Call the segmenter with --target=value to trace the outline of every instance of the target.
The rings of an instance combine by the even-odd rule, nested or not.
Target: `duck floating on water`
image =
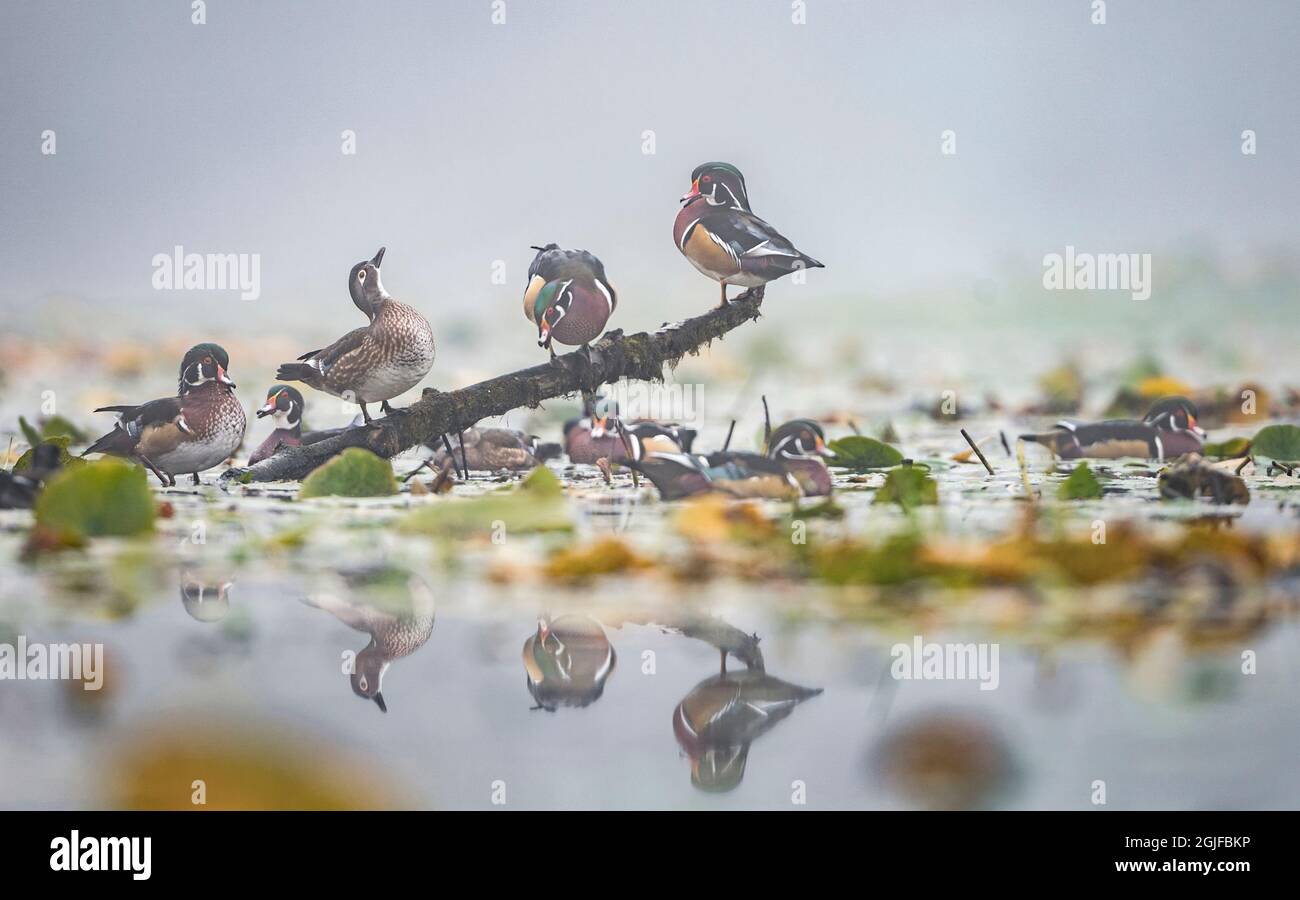
[[[451,457],[452,464],[461,470],[500,471],[520,471],[534,468],[548,459],[557,458],[562,450],[558,444],[541,442],[540,438],[515,429],[470,427],[459,434],[461,445],[453,449]],[[433,462],[436,469],[448,458],[448,450],[441,448],[436,451]]]
[[[1161,460],[1201,451],[1206,432],[1197,425],[1197,409],[1190,400],[1178,395],[1156,400],[1142,421],[1130,420],[1111,420],[1093,423],[1058,422],[1053,430],[1045,433],[1020,435],[1021,440],[1042,444],[1062,459],[1134,457]]]
[[[199,473],[218,465],[230,457],[242,443],[246,427],[246,415],[234,392],[235,384],[229,375],[229,356],[223,348],[213,343],[202,343],[191,348],[182,359],[177,396],[152,401],[136,406],[125,405],[101,407],[95,412],[113,412],[119,417],[115,428],[91,444],[82,455],[99,452],[135,460],[154,473],[165,486],[175,486],[177,474],[191,474],[195,485],[200,483]]]

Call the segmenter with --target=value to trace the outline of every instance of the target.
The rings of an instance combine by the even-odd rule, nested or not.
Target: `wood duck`
[[[806,688],[782,681],[757,668],[734,673],[723,672],[698,683],[678,705],[673,714],[673,731],[679,745],[690,760],[692,785],[703,791],[719,793],[733,790],[742,781],[750,747],[753,742],[791,714],[797,705],[821,693],[821,689]]]
[[[670,501],[715,491],[741,498],[793,499],[803,495],[799,482],[787,467],[788,460],[780,460],[756,453],[725,451],[702,455],[686,452],[663,452],[650,449],[635,433],[628,432],[628,442],[633,454],[624,463],[644,475],[654,484],[663,500]]]
[[[456,447],[453,452],[452,461],[459,469],[495,471],[507,470],[514,471],[532,469],[547,459],[559,457],[560,447],[553,443],[542,443],[537,435],[530,435],[518,430],[506,428],[487,428],[471,427],[461,434],[461,446]],[[435,469],[449,456],[445,449],[438,449],[434,457]]]
[[[824,266],[820,262],[796,249],[792,243],[752,212],[743,175],[735,166],[721,162],[709,162],[698,166],[691,175],[691,189],[680,199],[683,206],[675,220],[673,234],[675,245],[699,271],[720,283],[722,307],[727,304],[727,285],[756,287],[800,269]]]
[[[54,443],[42,442],[32,448],[31,462],[26,469],[18,471],[0,471],[0,509],[28,509],[32,507],[46,480],[62,467],[61,447]]]
[[[554,360],[553,340],[571,346],[582,346],[590,359],[590,343],[601,335],[617,304],[617,295],[606,276],[603,264],[596,256],[585,250],[565,250],[553,242],[542,246],[532,246],[538,251],[529,269],[529,279],[523,302],[525,316],[538,327],[538,346],[547,348]]]
[[[371,260],[359,262],[351,269],[348,286],[353,302],[369,319],[369,325],[349,332],[328,347],[306,353],[297,362],[281,364],[276,380],[304,382],[314,388],[360,405],[364,423],[372,422],[367,403],[379,402],[386,415],[397,412],[387,402],[417,385],[431,369],[435,356],[435,343],[430,324],[416,309],[396,300],[385,291],[380,278],[380,267],[385,250],[382,246]]]
[[[178,396],[153,401],[137,406],[107,406],[94,411],[116,413],[119,420],[112,431],[96,440],[82,455],[99,452],[136,460],[148,468],[167,486],[175,485],[175,475],[191,473],[195,484],[200,483],[199,473],[215,466],[229,458],[242,443],[246,425],[244,410],[234,394],[235,384],[228,375],[229,359],[225,350],[214,343],[202,343],[190,349],[181,361]]]
[[[1045,445],[1062,459],[1135,457],[1162,460],[1201,450],[1206,432],[1197,425],[1197,409],[1191,401],[1177,395],[1157,400],[1142,421],[1128,420],[1112,420],[1087,424],[1059,421],[1051,432],[1021,435],[1019,439]]]
[[[628,458],[624,442],[618,431],[620,420],[618,403],[602,398],[589,407],[587,414],[582,417],[569,420],[564,425],[564,451],[573,464],[595,464],[602,459],[612,462],[624,462]],[[626,431],[642,438],[644,452],[690,452],[697,431],[677,424],[642,420],[625,424]]]
[[[825,496],[831,494],[833,486],[832,476],[822,458],[834,458],[836,454],[826,446],[824,431],[818,422],[807,419],[795,419],[782,424],[769,435],[767,443],[767,456],[781,463],[796,480],[805,496]]]
[[[606,683],[616,666],[616,655],[600,622],[585,615],[565,615],[553,620],[547,617],[539,618],[536,631],[525,642],[522,653],[528,689],[536,704],[535,708],[554,712],[560,707],[586,707],[601,697]]]
[[[391,567],[377,566],[343,573],[346,589],[340,593],[318,592],[305,599],[306,603],[329,613],[353,629],[370,636],[369,644],[356,654],[350,678],[352,690],[357,696],[373,701],[383,713],[388,711],[382,691],[383,677],[393,661],[411,655],[429,640],[435,623],[435,600],[427,585],[417,576]]]
[[[258,419],[271,416],[276,427],[250,457],[249,466],[272,456],[281,445],[293,447],[302,445],[302,417],[304,405],[301,393],[294,387],[276,383],[268,391],[265,404],[255,412]]]

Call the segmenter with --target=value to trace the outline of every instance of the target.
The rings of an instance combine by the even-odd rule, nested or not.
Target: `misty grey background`
[[[532,242],[587,246],[603,258],[623,299],[614,324],[632,330],[707,307],[717,293],[671,246],[671,225],[691,168],[708,159],[730,160],[745,171],[756,211],[828,266],[800,286],[784,283],[772,293],[812,313],[840,303],[870,305],[904,291],[953,288],[961,299],[985,279],[1037,281],[1043,255],[1071,244],[1085,251],[1155,252],[1159,301],[1161,253],[1195,251],[1234,271],[1292,265],[1297,236],[1300,6],[1293,2],[1109,2],[1107,25],[1091,25],[1089,2],[807,2],[807,25],[793,26],[787,1],[626,3],[507,0],[507,24],[492,25],[490,2],[208,2],[206,26],[191,25],[189,3],[4,3],[0,85],[0,177],[3,181],[0,309],[14,330],[39,327],[31,311],[70,300],[110,314],[96,327],[147,330],[157,321],[193,321],[223,328],[275,328],[295,313],[303,330],[325,333],[357,324],[343,284],[352,263],[386,244],[385,286],[439,320],[506,317],[530,341],[517,307]],[[179,244],[192,252],[256,252],[262,255],[262,297],[152,291],[150,258]],[[1240,132],[1258,132],[1258,156],[1240,154]],[[940,155],[940,133],[957,131],[958,156]],[[41,156],[40,133],[57,131],[58,155]],[[357,155],[340,153],[342,130],[357,131]],[[489,281],[496,258],[507,261],[507,284]],[[657,154],[642,155],[642,134],[656,132]]]

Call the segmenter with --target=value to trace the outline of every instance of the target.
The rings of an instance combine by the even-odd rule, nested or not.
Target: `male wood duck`
[[[617,401],[601,398],[590,406],[586,415],[564,422],[563,443],[566,456],[575,464],[595,464],[602,459],[612,462],[623,462],[628,458],[624,442],[618,431],[621,422]],[[644,420],[628,423],[622,427],[641,438],[645,452],[690,452],[697,431],[677,424]]]
[[[388,711],[382,691],[383,677],[393,661],[411,655],[429,640],[435,623],[435,599],[427,584],[417,576],[391,567],[377,566],[341,573],[347,588],[337,593],[324,591],[313,594],[304,600],[307,604],[326,611],[353,629],[370,636],[369,644],[356,654],[350,678],[352,690],[357,696],[373,701],[383,713]]]
[[[453,464],[460,469],[496,471],[506,470],[513,471],[532,469],[547,459],[559,457],[560,447],[553,443],[543,443],[538,436],[507,428],[488,428],[470,427],[460,435],[463,451],[459,445],[453,449]],[[436,469],[447,457],[447,450],[440,449],[435,453],[434,462]]]
[[[398,413],[387,402],[418,384],[432,368],[435,356],[434,338],[428,321],[414,308],[396,300],[384,289],[380,277],[380,267],[385,250],[382,246],[372,259],[357,263],[350,272],[348,286],[353,302],[369,319],[369,325],[349,332],[328,347],[306,353],[297,362],[281,364],[276,380],[304,382],[314,388],[360,405],[364,423],[372,422],[367,403],[380,402],[383,413]]]
[[[698,166],[691,175],[691,188],[681,199],[683,206],[675,220],[673,234],[675,245],[699,271],[720,283],[722,307],[727,304],[727,285],[756,287],[800,269],[823,267],[822,263],[803,253],[770,225],[752,213],[743,175],[734,165],[721,162],[709,162]]]
[[[732,790],[742,781],[751,743],[790,715],[797,705],[821,693],[822,689],[804,688],[767,675],[761,668],[731,673],[724,671],[697,684],[675,709],[673,715],[673,732],[680,746],[690,760],[692,785],[700,790],[718,793]]]
[[[536,704],[535,708],[554,712],[560,707],[585,707],[599,699],[616,665],[616,654],[600,623],[586,615],[566,615],[553,619],[546,617],[539,618],[536,631],[525,642],[522,653],[528,689]]]
[[[617,294],[607,278],[602,262],[590,251],[561,249],[555,242],[533,248],[538,251],[529,269],[529,279],[523,302],[525,316],[538,327],[538,346],[547,348],[554,360],[553,340],[571,346],[582,346],[590,359],[590,342],[600,337],[617,304]]]
[[[96,440],[82,455],[100,452],[136,460],[154,473],[165,486],[175,486],[175,475],[191,473],[195,484],[200,483],[199,473],[215,466],[229,458],[241,444],[246,426],[246,415],[234,392],[235,384],[228,375],[229,359],[225,350],[214,343],[201,343],[190,349],[181,361],[178,396],[153,401],[137,406],[107,406],[94,411],[117,413],[119,420],[112,431]]]
[[[256,411],[256,418],[272,417],[275,428],[250,457],[249,466],[272,456],[281,446],[296,447],[302,445],[302,417],[304,406],[302,395],[297,389],[287,385],[275,384],[268,391],[264,405]]]
[[[1062,459],[1135,457],[1162,460],[1201,450],[1206,432],[1197,425],[1197,409],[1191,401],[1178,395],[1157,400],[1142,421],[1128,420],[1112,420],[1089,424],[1058,422],[1054,430],[1046,433],[1021,435],[1019,439],[1045,445]]]
[[[796,419],[782,424],[769,435],[767,443],[767,456],[781,463],[784,467],[798,482],[804,496],[825,496],[831,494],[833,485],[832,477],[822,458],[834,458],[836,454],[827,447],[824,432],[819,423],[808,419]]]
[[[702,455],[686,452],[665,452],[652,449],[634,433],[627,432],[628,441],[632,454],[625,464],[644,475],[654,484],[663,500],[670,501],[715,491],[742,498],[795,499],[803,494],[798,480],[786,465],[790,460],[772,458],[758,453],[723,451]]]

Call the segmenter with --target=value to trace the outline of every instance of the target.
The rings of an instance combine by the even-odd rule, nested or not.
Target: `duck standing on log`
[[[720,283],[722,308],[727,305],[727,285],[753,288],[796,271],[824,265],[802,252],[767,222],[752,213],[744,176],[734,165],[722,162],[708,162],[697,167],[691,174],[691,189],[679,200],[683,205],[675,220],[673,234],[676,247],[702,273]]]
[[[297,362],[281,364],[276,378],[282,381],[300,381],[322,391],[360,405],[364,424],[373,422],[367,408],[368,403],[379,402],[385,414],[399,413],[387,402],[417,385],[431,369],[435,358],[435,342],[430,324],[415,308],[394,299],[383,287],[379,270],[386,249],[382,246],[372,259],[357,263],[350,272],[348,286],[353,303],[368,317],[369,325],[351,331],[329,346],[303,354]]]
[[[532,246],[537,253],[529,269],[529,278],[523,301],[524,314],[538,328],[538,345],[549,350],[552,360],[557,359],[552,342],[581,347],[589,363],[593,361],[590,343],[600,337],[617,304],[617,294],[607,278],[603,264],[595,255],[585,250],[566,250],[553,242],[542,246]]]

